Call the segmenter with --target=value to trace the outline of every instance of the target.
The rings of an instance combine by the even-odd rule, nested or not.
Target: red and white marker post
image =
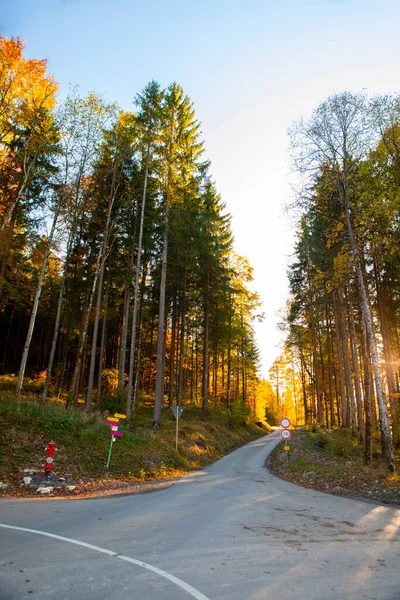
[[[47,480],[49,477],[53,469],[54,458],[54,454],[57,449],[55,444],[53,440],[50,440],[52,441],[48,443],[46,450],[47,454],[47,456],[44,469],[45,473],[45,479]]]

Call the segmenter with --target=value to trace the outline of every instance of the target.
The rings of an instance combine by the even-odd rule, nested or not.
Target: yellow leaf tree
[[[0,236],[4,233],[12,220],[15,210],[26,192],[41,159],[54,149],[58,139],[52,112],[56,103],[55,95],[58,87],[53,78],[46,73],[46,60],[28,59],[23,56],[24,43],[18,38],[9,39],[0,35]]]

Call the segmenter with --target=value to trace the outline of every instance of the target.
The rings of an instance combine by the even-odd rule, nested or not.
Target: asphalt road
[[[304,600],[400,600],[400,510],[341,498],[304,489],[274,477],[264,467],[265,458],[279,440],[277,432],[251,443],[225,457],[204,470],[181,480],[172,487],[150,494],[71,501],[0,501],[0,599],[115,600]]]

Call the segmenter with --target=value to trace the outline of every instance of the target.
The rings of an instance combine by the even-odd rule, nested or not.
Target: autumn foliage
[[[152,80],[135,99],[137,112],[125,112],[91,92],[83,98],[74,87],[61,105],[56,102],[57,83],[47,72],[46,60],[26,59],[22,40],[0,37],[0,336],[4,343],[0,358],[0,371],[18,374],[15,390],[19,395],[38,372],[45,399],[54,393],[72,406],[84,402],[87,411],[115,406],[130,415],[141,402],[155,406],[154,419],[158,424],[164,404],[188,404],[201,407],[206,415],[212,407],[226,412],[230,419],[244,422],[252,415],[261,421],[265,415],[265,401],[258,390],[258,353],[252,324],[260,305],[258,294],[251,292],[252,270],[245,258],[235,255],[229,216],[212,180],[193,104],[176,82],[164,89]]]

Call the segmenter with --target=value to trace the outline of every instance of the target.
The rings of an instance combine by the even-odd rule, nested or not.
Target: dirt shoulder
[[[98,480],[89,480],[80,482],[74,489],[67,489],[67,487],[53,486],[49,483],[48,485],[53,487],[52,492],[45,494],[35,493],[36,490],[31,489],[21,488],[16,494],[15,490],[9,494],[4,493],[0,497],[0,501],[42,500],[67,500],[97,498],[116,496],[121,496],[150,493],[171,487],[179,478],[176,477],[144,482],[139,481],[134,483],[118,479]]]
[[[276,448],[267,460],[266,465],[276,476],[301,486],[339,496],[378,503],[400,508],[400,478],[399,474],[389,475],[382,460],[376,453],[371,465],[364,465],[363,448],[357,439],[351,437],[351,433],[343,430],[319,430],[314,432],[303,429],[298,429],[293,432],[293,436],[290,442],[290,451],[284,451],[283,442]],[[397,452],[397,474],[400,470],[400,456]]]

